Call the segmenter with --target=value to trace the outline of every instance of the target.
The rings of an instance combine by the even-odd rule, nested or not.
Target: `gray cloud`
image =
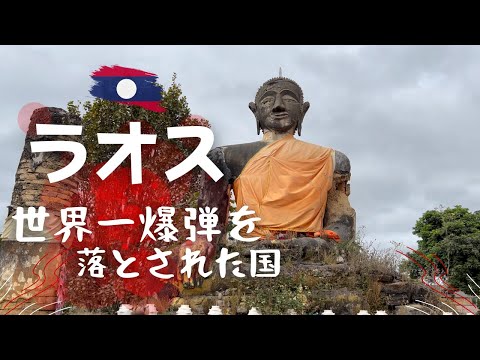
[[[103,64],[115,64],[144,69],[158,74],[161,82],[167,85],[175,71],[193,113],[206,117],[212,124],[216,138],[215,145],[249,142],[257,139],[255,121],[247,106],[262,82],[278,74],[278,67],[282,66],[284,75],[298,81],[312,107],[305,118],[302,140],[335,148],[347,154],[352,162],[351,202],[357,212],[357,225],[366,227],[366,238],[375,240],[379,246],[386,246],[392,240],[414,246],[416,239],[410,232],[416,221],[424,211],[441,205],[450,206],[461,204],[473,210],[479,209],[480,171],[477,166],[480,145],[478,141],[480,104],[480,47],[476,46],[121,46],[2,46],[0,50],[0,96],[2,100],[0,138],[2,142],[0,206],[6,206],[10,200],[15,172],[23,145],[23,137],[16,123],[18,111],[26,103],[35,101],[50,106],[65,107],[68,100],[89,100],[90,72]]]

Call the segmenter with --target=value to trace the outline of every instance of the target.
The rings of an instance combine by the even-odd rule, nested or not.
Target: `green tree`
[[[92,102],[88,101],[83,104],[70,101],[67,105],[67,110],[71,116],[81,116],[80,106],[83,106],[83,133],[82,140],[87,152],[86,166],[83,167],[81,174],[87,182],[80,185],[89,188],[88,177],[94,168],[107,161],[117,152],[121,145],[115,144],[98,144],[97,133],[129,133],[128,124],[132,121],[141,121],[142,133],[156,134],[157,138],[157,145],[142,145],[142,161],[143,167],[157,173],[163,180],[167,181],[164,172],[178,164],[195,150],[199,142],[199,138],[167,139],[167,127],[184,126],[204,126],[210,128],[210,124],[207,120],[200,117],[191,115],[187,99],[182,92],[181,85],[176,81],[178,76],[174,73],[169,87],[165,91],[163,85],[157,85],[159,90],[163,92],[161,104],[167,111],[161,113],[153,112],[137,106],[131,106],[97,98]],[[188,174],[169,184],[172,195],[172,201],[179,206],[190,207],[195,206],[200,190],[200,168],[196,167]],[[129,156],[121,165],[128,167],[130,160]],[[88,195],[87,190],[81,192]],[[187,196],[181,195],[187,191]],[[85,203],[90,202],[84,198]],[[176,199],[181,197],[183,201]],[[188,182],[188,192],[186,187]]]
[[[466,208],[458,205],[452,208],[443,208],[426,211],[417,221],[413,229],[413,234],[419,236],[418,247],[418,252],[423,253],[427,259],[414,252],[408,254],[425,268],[429,275],[434,276],[436,266],[438,276],[446,268],[448,272],[448,283],[471,294],[468,284],[475,286],[467,279],[467,274],[480,284],[480,211],[471,212]],[[415,278],[420,276],[424,273],[417,265],[410,261],[402,266],[409,270],[411,276]]]
[[[176,82],[176,74],[173,74],[172,82],[169,88],[163,92],[162,106],[168,110],[162,113],[153,112],[137,106],[131,106],[97,98],[92,102],[88,101],[83,104],[83,109],[85,113],[83,117],[83,142],[87,151],[87,163],[92,164],[97,164],[108,160],[118,149],[120,145],[112,145],[98,144],[97,137],[97,133],[113,133],[128,130],[125,126],[132,120],[145,122],[153,128],[152,133],[156,133],[157,137],[167,141],[166,127],[182,125],[182,122],[189,118],[190,114],[190,109],[186,97],[182,94],[181,85]],[[72,115],[80,115],[80,107],[82,104],[75,105],[71,100],[67,105],[68,112]],[[182,141],[169,140],[182,148]],[[159,91],[162,91],[164,87],[158,84]]]

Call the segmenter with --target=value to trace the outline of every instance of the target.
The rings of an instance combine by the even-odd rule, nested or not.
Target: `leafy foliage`
[[[262,309],[262,313],[270,315],[282,315],[292,308],[296,313],[301,314],[305,311],[308,300],[307,295],[311,295],[309,289],[301,283],[293,281],[293,279],[288,277],[284,277],[280,279],[270,278],[264,279],[260,286],[255,287],[253,297],[247,297],[246,305],[250,308],[254,306]]]
[[[467,274],[470,275],[478,284],[480,279],[480,211],[471,212],[466,208],[458,205],[452,208],[443,208],[426,211],[417,221],[413,229],[413,234],[419,236],[418,247],[418,252],[424,253],[425,257],[415,253],[408,254],[413,258],[432,276],[437,276],[441,274],[445,266],[448,271],[448,283],[469,293]],[[411,277],[420,277],[424,272],[414,263],[410,262],[402,267],[409,270]]]
[[[190,155],[196,148],[199,142],[198,138],[174,139],[167,139],[167,128],[178,126],[204,126],[210,128],[209,122],[201,117],[190,115],[190,109],[174,74],[169,88],[163,92],[162,106],[167,110],[161,114],[137,107],[96,98],[93,102],[78,103],[68,102],[67,109],[70,115],[81,116],[83,106],[83,136],[82,141],[87,151],[87,162],[78,174],[79,192],[73,202],[75,206],[83,206],[88,209],[86,223],[92,234],[79,245],[85,245],[89,239],[93,247],[99,245],[103,248],[122,246],[122,253],[148,254],[153,243],[147,240],[141,242],[143,227],[132,229],[117,227],[106,228],[98,225],[99,216],[114,219],[121,218],[138,219],[148,205],[155,211],[158,206],[169,206],[176,207],[173,223],[181,225],[186,207],[195,207],[200,189],[200,167],[171,182],[166,177],[165,172],[177,165]],[[119,280],[113,271],[109,278],[118,280],[104,282],[86,277],[77,277],[78,265],[74,261],[69,268],[68,298],[74,304],[90,308],[106,307],[118,301],[132,301],[137,295],[144,298],[143,283],[137,282],[129,288]],[[155,134],[157,138],[156,144],[142,146],[142,184],[133,186],[130,182],[130,157],[108,178],[101,180],[96,174],[100,167],[114,155],[121,145],[98,144],[97,133],[129,133],[129,124],[132,120],[140,122],[142,134]],[[106,272],[115,270],[118,263],[106,255],[104,261],[107,266]],[[179,225],[178,239],[184,239],[190,232]],[[87,299],[83,294],[98,294]],[[159,85],[159,92],[164,87]]]
[[[176,73],[172,78],[172,85],[163,93],[162,106],[168,110],[162,113],[153,112],[137,106],[131,106],[97,98],[92,102],[88,101],[83,104],[83,109],[85,113],[83,117],[83,142],[87,151],[87,163],[92,164],[96,164],[106,161],[115,153],[119,146],[117,145],[99,145],[97,139],[97,133],[129,132],[127,127],[123,126],[131,121],[141,121],[149,124],[160,139],[167,140],[166,128],[173,126],[182,126],[181,121],[186,122],[190,115],[190,111],[186,97],[182,94],[181,85],[176,82]],[[72,101],[67,104],[67,109],[70,115],[81,115],[80,107],[82,104],[75,105]],[[163,86],[159,85],[159,91],[162,91]],[[207,123],[200,126],[209,126]],[[192,125],[191,121],[188,125]]]

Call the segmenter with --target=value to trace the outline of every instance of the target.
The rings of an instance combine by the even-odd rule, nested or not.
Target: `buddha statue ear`
[[[260,133],[260,123],[256,115],[257,109],[256,104],[254,102],[250,102],[249,105],[249,107],[252,112],[255,116],[257,125],[257,135],[261,134]]]
[[[304,117],[310,106],[309,102],[304,102],[302,106],[302,115],[298,122],[297,127],[298,135],[301,136],[302,125]]]

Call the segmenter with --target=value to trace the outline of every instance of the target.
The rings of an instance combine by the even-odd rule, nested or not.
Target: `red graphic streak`
[[[444,270],[442,274],[440,275],[439,276],[443,283],[447,285],[448,288],[450,288],[455,291],[459,291],[460,290],[456,288],[452,285],[446,282],[442,277],[448,275],[448,270],[442,260],[435,254],[433,256],[437,257],[436,258],[441,264]]]
[[[427,283],[424,280],[425,275],[426,277],[427,272],[425,268],[414,259],[406,254],[398,250],[395,251],[406,257],[411,261],[417,265],[423,272],[422,277],[421,276],[422,283],[435,292],[443,296],[444,296],[444,294],[436,289],[432,287]],[[455,300],[446,296],[449,299],[455,302]],[[462,305],[460,304],[456,303],[459,305]]]
[[[444,281],[444,279],[442,279],[442,276],[446,276],[447,275],[445,266],[444,266],[442,262],[443,268],[444,271],[439,273],[438,278],[443,281],[443,285],[438,282],[437,279],[437,268],[436,264],[421,254],[418,254],[421,256],[431,263],[431,264],[434,268],[434,275],[433,273],[435,283],[440,287],[449,293],[452,289],[454,294],[458,291],[460,290],[458,289]],[[432,255],[435,256],[438,260],[442,261],[436,255]],[[457,294],[455,294],[459,296],[461,295]]]
[[[55,272],[58,268],[54,270],[54,274],[56,277],[55,281],[42,290],[36,293],[29,298],[16,305],[5,314],[8,315],[9,313],[28,301],[39,295],[49,289],[53,286],[58,282],[58,277],[56,273]],[[43,282],[34,288],[19,295],[13,299],[12,299],[5,305],[4,309],[13,301],[19,297],[32,291],[40,287],[45,283],[46,279],[46,277],[41,281]],[[45,270],[49,263],[53,260],[59,255],[61,255],[62,254],[57,254],[47,262],[43,269],[45,274]],[[29,286],[33,286],[35,284],[33,284]],[[36,282],[38,282],[38,278]]]
[[[150,101],[119,101],[117,102],[123,104],[128,105],[139,106],[148,110],[155,112],[165,112],[166,108],[163,107],[158,103]]]
[[[453,298],[448,296],[443,293],[432,287],[427,283],[426,283],[424,279],[427,273],[426,269],[414,259],[408,255],[398,250],[395,251],[406,257],[411,261],[417,265],[423,272],[421,279],[422,283],[428,287],[428,288],[452,301],[466,310],[470,312],[472,312],[466,308],[466,307],[459,303]],[[408,247],[411,251],[412,250],[417,253],[418,252]]]
[[[65,263],[61,263],[53,272],[55,276],[55,281],[47,286],[42,290],[38,292],[33,295],[28,299],[27,299],[21,303],[15,306],[13,309],[9,310],[9,312],[13,310],[22,304],[23,304],[28,301],[35,297],[52,288],[56,289],[56,286],[59,281],[59,274],[57,274],[57,270]],[[50,259],[52,260],[59,255],[62,255],[63,253],[59,254],[57,254],[54,258]]]
[[[91,76],[95,76],[100,77],[102,76],[107,77],[139,77],[150,76],[157,77],[157,75],[155,74],[136,69],[123,67],[116,65],[110,67],[108,66],[102,66],[96,71],[92,72]]]
[[[89,172],[89,187],[83,192],[84,198],[78,199],[81,205],[88,206],[87,219],[87,226],[93,233],[85,237],[82,243],[75,241],[75,236],[65,244],[73,252],[87,247],[92,249],[97,246],[106,251],[103,256],[103,263],[107,265],[109,271],[116,271],[120,265],[113,257],[112,250],[119,250],[122,259],[126,260],[130,257],[135,257],[136,261],[127,267],[126,272],[139,272],[139,277],[128,279],[121,279],[123,285],[121,289],[113,288],[117,295],[117,300],[121,300],[124,291],[137,295],[142,298],[153,296],[161,292],[167,284],[176,286],[176,279],[166,280],[160,279],[152,275],[149,270],[153,266],[162,264],[160,262],[148,261],[147,257],[154,254],[153,247],[164,247],[164,241],[152,241],[148,236],[140,243],[144,227],[139,220],[140,215],[145,213],[146,206],[150,206],[154,215],[160,206],[173,206],[181,200],[187,190],[192,177],[187,177],[175,186],[168,183],[165,178],[151,170],[158,171],[164,167],[155,166],[159,160],[170,161],[179,156],[184,157],[179,149],[177,157],[175,152],[163,152],[163,156],[156,156],[150,170],[146,168],[142,169],[143,184],[132,185],[130,178],[131,169],[127,167],[118,167],[112,175],[103,181],[96,175],[96,171],[103,163],[96,166]],[[119,226],[98,226],[98,220],[110,220],[124,218],[135,221],[133,225]],[[159,272],[166,274],[176,274],[177,264],[174,253],[168,259],[168,266]],[[68,296],[71,302],[77,302],[83,299],[82,294],[77,291],[75,286],[67,286]],[[91,286],[99,285],[110,282],[106,273],[105,278],[91,279],[86,274],[84,281],[90,281]],[[77,262],[68,262],[67,267],[72,276]],[[166,147],[160,142],[159,146],[155,146],[150,149],[156,155],[158,150],[162,150]],[[150,230],[153,235],[156,227],[156,222],[151,225]],[[174,194],[174,202],[171,195],[171,190],[181,190]],[[177,213],[181,214],[177,207]]]
[[[423,254],[409,247],[406,247],[409,249],[413,251],[424,258],[426,260],[434,267],[434,279],[438,286],[439,286],[447,291],[452,288],[454,289],[454,295],[455,295],[467,301],[468,303],[476,308],[474,304],[464,297],[457,293],[457,291],[459,290],[447,283],[444,283],[448,286],[446,288],[437,282],[436,277],[437,269],[436,265]],[[458,303],[454,300],[452,300],[461,306],[468,311],[469,311],[466,307]],[[441,264],[445,267],[443,263]],[[435,256],[438,258],[436,255]]]
[[[59,273],[57,273],[60,268],[64,265],[66,261],[64,261],[52,272],[55,276],[55,281],[43,289],[43,290],[36,293],[30,297],[30,298],[15,306],[13,309],[9,310],[9,312],[13,310],[22,304],[41,294],[51,288],[57,289],[56,288],[56,286],[59,281]],[[49,262],[51,261],[60,255],[61,257],[65,253],[64,249],[61,253],[59,253],[52,258]],[[44,267],[46,268],[48,264]],[[40,287],[43,283],[39,285]],[[45,278],[44,282],[47,279]]]
[[[35,285],[40,279],[40,277],[35,271],[36,268],[40,263],[48,254],[45,254],[34,266],[32,270],[32,272],[35,277],[37,277],[36,281],[34,282],[29,286],[24,290],[26,290]],[[26,291],[16,296],[18,297],[13,298],[6,304],[5,305],[3,309],[7,309],[5,308],[12,302],[21,296],[31,291]]]
[[[13,310],[22,304],[23,304],[27,301],[28,301],[46,291],[51,288],[57,289],[57,286],[56,286],[59,282],[59,270],[67,261],[71,256],[72,255],[69,255],[66,260],[61,263],[57,266],[53,272],[55,276],[55,281],[49,285],[44,289],[42,291],[38,292],[30,297],[31,298],[27,299],[13,308],[9,312]],[[65,255],[66,250],[62,250],[62,252],[54,256],[49,262],[51,261],[60,255],[61,256]],[[38,286],[38,287],[42,285],[43,283]],[[46,268],[48,264],[44,267]]]
[[[46,275],[40,284],[33,288],[29,290],[28,289],[35,285],[40,279],[40,277],[35,271],[36,268],[43,259],[49,254],[47,253],[37,262],[32,270],[33,274],[38,278],[35,282],[25,289],[25,291],[13,298],[8,302],[5,305],[3,309],[6,309],[8,305],[20,297],[31,292],[40,287],[46,282],[47,278]],[[56,271],[63,263],[55,269],[54,274],[56,277],[55,281],[47,286],[46,288],[41,291],[36,293],[29,298],[17,304],[11,309],[6,313],[6,315],[28,301],[44,292],[53,286],[58,282],[58,276],[56,273]],[[59,256],[63,255],[64,251],[62,251],[54,256],[44,265],[43,270],[44,276],[46,273],[46,268],[53,260]]]
[[[433,266],[434,270],[434,272],[433,277],[435,282],[441,289],[449,291],[449,287],[446,287],[437,282],[437,268],[435,264],[422,253],[411,248],[407,246],[407,248],[423,258]],[[428,286],[428,284],[424,281],[424,277],[426,274],[423,275],[421,279],[424,284]]]
[[[448,270],[447,270],[445,265],[441,259],[437,256],[434,254],[435,257],[439,260],[442,265],[443,269],[444,267],[444,273],[438,277],[446,284],[448,288],[454,290],[456,295],[461,298],[465,300],[474,307],[478,310],[478,307],[468,299],[464,297],[459,294],[457,294],[458,289],[452,285],[446,282],[442,277],[448,275]]]

